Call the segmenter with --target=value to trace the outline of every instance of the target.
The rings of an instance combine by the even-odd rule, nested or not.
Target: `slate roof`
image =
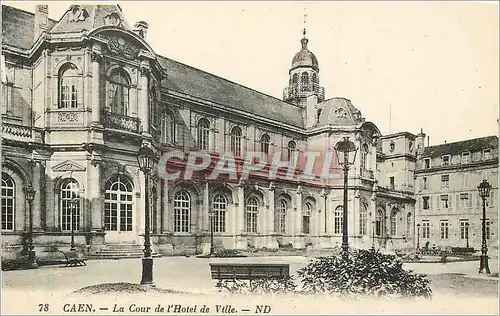
[[[317,126],[324,126],[328,125],[339,126],[343,126],[356,125],[364,122],[360,111],[352,104],[350,100],[343,98],[335,97],[318,104],[317,106],[322,109],[318,122]]]
[[[239,109],[246,112],[300,128],[304,127],[302,115],[302,110],[298,107],[271,96],[262,93],[230,81],[165,57],[158,55],[159,62],[167,71],[167,78],[162,84],[168,89],[233,108]],[[2,5],[3,42],[28,50],[34,42],[34,14],[13,7]],[[123,17],[120,8],[114,5],[82,5],[81,7],[87,10],[89,15],[85,21],[69,22],[69,8],[59,21],[50,20],[53,26],[49,33],[89,30],[104,24],[104,17],[111,12],[116,11]],[[124,27],[128,27],[124,18]]]
[[[2,44],[5,43],[15,47],[27,50],[31,48],[34,43],[34,13],[29,12],[10,6],[2,5]],[[49,18],[49,26],[51,29],[57,21]]]
[[[499,141],[497,136],[489,136],[485,137],[470,139],[462,141],[431,146],[425,148],[423,154],[424,157],[438,158],[448,154],[452,155],[459,155],[464,152],[469,152],[473,153],[483,151],[481,150],[489,148],[493,149],[498,148],[498,143]]]

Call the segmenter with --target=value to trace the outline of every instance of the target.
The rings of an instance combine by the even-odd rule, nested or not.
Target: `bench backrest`
[[[289,277],[289,264],[255,264],[219,263],[211,263],[210,266],[212,279],[236,279],[249,280],[267,278],[272,278]]]

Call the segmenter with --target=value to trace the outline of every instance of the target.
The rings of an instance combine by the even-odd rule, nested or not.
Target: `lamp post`
[[[342,232],[342,248],[344,255],[347,255],[348,247],[348,220],[347,216],[348,212],[348,174],[349,166],[353,164],[355,160],[357,149],[354,143],[349,140],[349,137],[345,137],[342,141],[337,142],[334,148],[337,156],[337,160],[339,164],[343,167],[344,177],[343,209]],[[349,161],[349,153],[354,151],[353,159]]]
[[[144,191],[145,197],[145,229],[144,252],[144,256],[142,260],[142,275],[141,284],[153,284],[153,262],[150,238],[150,212],[149,189],[150,174],[153,169],[155,152],[148,146],[144,145],[138,150],[137,159],[140,170],[144,173],[145,179],[145,187]]]
[[[416,225],[417,227],[417,242],[416,249],[419,250],[419,246],[420,230],[420,225],[421,227],[420,223]]]
[[[374,245],[375,237],[375,228],[376,222],[374,221],[372,221],[372,247],[371,247],[374,252],[375,248]]]
[[[465,230],[466,244],[466,248],[469,248],[469,224],[467,221],[465,224]]]
[[[77,203],[79,202],[78,198],[74,198],[70,200],[71,214],[71,236],[70,251],[74,251],[76,250],[75,248],[74,233],[76,209]]]
[[[479,195],[482,200],[483,213],[482,220],[482,242],[481,251],[480,266],[479,273],[483,273],[483,269],[486,274],[490,274],[490,270],[489,268],[487,250],[488,252],[486,241],[486,199],[489,195],[491,189],[491,185],[486,181],[488,180],[483,180],[478,187]]]
[[[33,236],[33,213],[32,206],[33,202],[36,192],[31,184],[24,188],[25,198],[29,205],[29,222],[28,245],[28,268],[33,269],[38,267],[36,261],[36,254],[34,249]]]
[[[215,210],[211,209],[209,214],[210,216],[210,251],[209,256],[212,257],[215,255],[214,250],[214,211]]]

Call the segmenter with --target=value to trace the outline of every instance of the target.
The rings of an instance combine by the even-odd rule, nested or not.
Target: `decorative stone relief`
[[[78,22],[85,21],[89,16],[89,14],[86,9],[79,5],[72,5],[69,10],[70,10],[69,17],[69,21],[72,22]]]
[[[86,169],[85,167],[80,165],[75,162],[68,160],[67,160],[53,167],[52,170],[56,172],[76,171],[85,171]]]
[[[347,117],[347,114],[344,108],[339,108],[335,110],[335,115],[337,119],[342,119]]]
[[[104,18],[105,25],[111,26],[122,27],[123,25],[123,21],[119,13],[115,11],[113,11],[106,15]]]
[[[124,39],[119,37],[108,37],[107,49],[111,55],[117,55],[115,56],[121,55],[126,58],[130,60],[135,60],[137,57],[139,52],[139,48],[132,44],[128,42]]]
[[[75,112],[58,112],[57,115],[57,121],[60,122],[70,122],[70,123],[79,121],[79,113]]]

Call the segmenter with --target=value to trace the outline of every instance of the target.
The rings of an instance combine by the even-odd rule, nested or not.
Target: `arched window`
[[[236,157],[237,157],[241,156],[241,152],[242,130],[238,127],[233,127],[230,134],[230,140],[231,150]]]
[[[150,124],[156,127],[160,126],[159,125],[160,119],[159,111],[158,94],[157,89],[153,88],[152,88],[149,95],[150,103],[150,112],[149,110],[150,118]]]
[[[80,80],[80,76],[78,75],[76,65],[69,63],[61,67],[59,74],[59,104],[58,108],[78,108],[78,93]]]
[[[15,200],[16,196],[15,191],[15,184],[12,178],[6,174],[2,172],[1,197],[1,211],[2,209],[1,218],[1,226],[2,230],[14,230],[15,212]]]
[[[309,76],[307,72],[303,72],[301,75],[301,90],[304,91],[309,91]]]
[[[341,234],[343,230],[343,206],[339,205],[340,206],[337,206],[334,212],[334,234]]]
[[[306,202],[304,206],[304,207],[302,215],[302,232],[305,234],[310,234],[310,222],[312,211],[312,205],[310,202]]]
[[[367,235],[367,222],[368,218],[367,213],[367,205],[364,203],[363,202],[360,209],[360,213],[359,230],[360,235]]]
[[[281,234],[285,234],[286,230],[286,223],[287,205],[286,201],[282,200],[281,199],[276,207],[275,214],[275,229],[277,233]]]
[[[227,204],[227,200],[225,196],[221,194],[217,194],[213,199],[212,206],[212,218],[211,225],[213,225],[213,231],[221,233],[226,231],[226,220]]]
[[[190,225],[191,203],[191,199],[189,193],[184,190],[180,190],[182,191],[177,192],[174,199],[174,232],[190,232]]]
[[[105,189],[104,225],[106,231],[132,231],[133,213],[133,187],[131,182],[127,179],[121,176],[114,176],[106,182]]]
[[[161,125],[161,141],[164,143],[170,144],[174,144],[175,143],[176,135],[176,127],[174,117],[170,112],[164,112],[162,116]]]
[[[198,133],[197,137],[198,149],[203,150],[208,150],[209,148],[209,139],[210,127],[210,123],[207,119],[203,118],[198,121]]]
[[[369,167],[367,163],[368,151],[368,145],[364,143],[361,149],[361,170],[363,171],[369,169],[368,167]]]
[[[246,232],[251,233],[257,233],[257,227],[258,205],[258,201],[256,197],[250,197],[247,202],[246,208],[245,211],[245,222]]]
[[[267,155],[269,154],[270,136],[267,134],[263,134],[261,137],[260,143],[261,145],[261,152]]]
[[[60,211],[61,231],[71,231],[72,229],[79,230],[80,218],[80,191],[79,186],[76,180],[73,179],[69,179],[61,185],[60,196]]]
[[[411,233],[412,223],[412,214],[410,213],[407,214],[406,232],[406,236],[409,237],[410,237]]]
[[[292,83],[293,85],[297,85],[298,83],[298,75],[296,72],[294,75],[293,73],[292,79]]]
[[[376,223],[375,232],[376,236],[382,236],[383,226],[383,212],[380,210],[378,210],[376,214]]]
[[[390,220],[390,235],[392,236],[396,236],[397,232],[397,216],[399,212],[398,209],[393,209],[391,213]]]
[[[312,76],[312,82],[314,86],[317,86],[319,83],[318,78],[316,73],[313,73]]]
[[[123,115],[128,115],[129,105],[129,98],[130,82],[127,76],[123,70],[116,70],[112,72],[108,85],[108,105],[112,113]]]
[[[296,154],[296,143],[293,141],[289,141],[287,148],[287,152],[288,158],[291,164],[295,162]]]

